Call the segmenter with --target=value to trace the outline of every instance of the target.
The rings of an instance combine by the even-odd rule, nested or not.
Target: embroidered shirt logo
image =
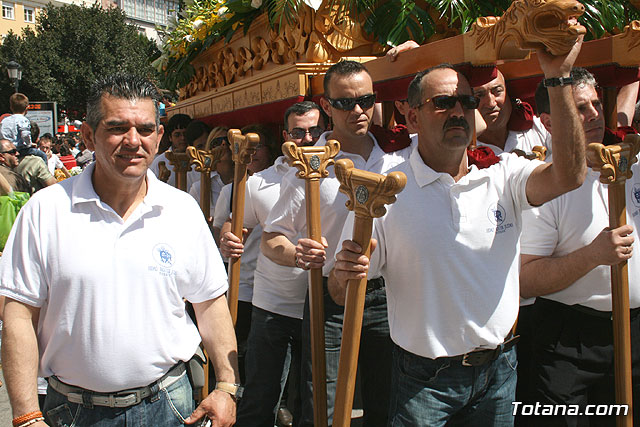
[[[506,212],[503,207],[498,204],[493,204],[495,205],[490,206],[487,213],[488,217],[492,224],[499,226],[505,221],[506,217]]]
[[[175,260],[175,254],[173,250],[169,245],[162,243],[154,246],[153,251],[153,257],[157,264],[163,267],[169,268],[174,264]]]
[[[640,207],[640,184],[634,184],[632,188],[632,196],[631,198],[633,203],[636,207]]]

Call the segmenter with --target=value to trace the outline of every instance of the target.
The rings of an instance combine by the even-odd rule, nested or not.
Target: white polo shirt
[[[407,184],[385,216],[374,221],[373,237],[380,243],[371,256],[370,277],[385,277],[391,337],[396,344],[411,353],[430,358],[463,354],[478,348],[495,348],[505,339],[516,320],[519,306],[519,239],[521,227],[521,212],[530,207],[526,197],[526,183],[530,173],[542,162],[526,160],[513,154],[503,154],[499,163],[483,170],[471,165],[469,173],[456,183],[449,174],[436,172],[425,164],[416,148],[408,161],[393,169],[407,174]],[[353,226],[353,213],[344,228],[342,240],[351,238]]]
[[[60,159],[59,158],[55,153],[51,153],[51,157],[48,158],[47,165],[50,172],[53,175],[56,169],[60,169],[64,166]]]
[[[277,314],[298,319],[302,319],[308,279],[307,273],[302,269],[280,265],[272,261],[259,250],[254,278],[253,305],[264,310]],[[279,157],[271,167],[248,177],[245,196],[245,205],[244,226],[249,229],[260,229],[265,223],[269,214],[279,198],[282,178],[290,169],[283,157]],[[295,241],[301,236],[295,236]]]
[[[38,192],[22,209],[13,228],[0,261],[0,294],[41,309],[37,331],[40,359],[39,376],[56,375],[65,383],[101,392],[110,392],[147,385],[158,379],[176,363],[190,360],[201,340],[197,329],[186,312],[183,297],[196,304],[223,295],[227,288],[227,277],[217,249],[201,211],[190,196],[159,181],[151,172],[147,172],[148,191],[143,201],[126,221],[98,198],[91,181],[94,165],[90,164],[82,174]],[[84,230],[81,238],[72,230]]]
[[[283,177],[280,197],[266,221],[265,232],[277,232],[282,234],[295,244],[298,235],[307,237],[305,194],[305,180],[296,177],[297,169],[293,168]],[[323,270],[323,275],[327,276],[334,266],[334,257],[348,212],[345,203],[349,200],[347,196],[339,191],[340,184],[334,173],[334,166],[327,168],[329,176],[320,180],[320,206],[321,230],[328,243],[326,250],[326,260]],[[368,133],[375,143],[367,161],[357,154],[340,151],[335,158],[336,161],[343,158],[352,159],[355,168],[378,173],[384,173],[395,166],[403,162],[408,157],[412,150],[410,146],[396,152],[386,153],[380,148],[373,134]],[[322,134],[315,145],[324,146],[331,131]]]
[[[534,116],[533,121],[533,125],[531,129],[524,131],[509,131],[505,145],[504,150],[494,145],[485,143],[479,140],[477,142],[477,146],[486,146],[491,148],[497,156],[503,153],[509,153],[518,148],[528,154],[533,152],[533,147],[538,146],[542,146],[547,148],[545,162],[552,162],[552,143],[551,134],[547,131],[539,118]]]
[[[215,210],[216,203],[220,195],[221,190],[225,185],[217,172],[212,172],[210,176],[211,178],[211,185],[210,208],[210,212],[213,216]],[[197,178],[189,188],[189,194],[200,204],[201,177]]]
[[[176,173],[174,172],[174,168],[166,157],[165,151],[155,157],[152,163],[149,168],[158,178],[159,174],[159,164],[161,161],[165,162],[165,165],[171,173],[166,183],[174,187],[175,187]],[[188,192],[194,183],[200,180],[200,172],[195,171],[194,167],[187,172],[187,184],[186,188]]]
[[[522,254],[557,257],[566,255],[591,243],[602,230],[609,225],[608,202],[608,186],[599,182],[599,173],[588,168],[588,174],[582,186],[528,212],[523,216],[524,224],[521,243]],[[610,266],[600,265],[563,290],[543,297],[569,305],[579,304],[601,311],[612,311]],[[632,166],[633,176],[626,184],[627,223],[633,226],[634,247],[637,251],[638,231],[640,224],[640,168],[637,163]],[[640,257],[635,250],[628,262],[629,294],[631,308],[640,307]]]
[[[258,229],[253,231],[247,238],[245,245],[245,250],[242,256],[240,268],[239,287],[239,293],[238,297],[239,301],[252,303],[254,274],[260,243],[262,230],[259,226]],[[219,203],[216,203],[213,219],[213,226],[220,229],[230,216],[231,209],[232,189],[232,185],[228,184],[221,188],[219,197],[217,199]]]

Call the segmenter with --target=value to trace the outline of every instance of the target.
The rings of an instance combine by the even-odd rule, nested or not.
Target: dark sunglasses
[[[305,134],[310,134],[312,138],[316,139],[320,137],[325,130],[321,126],[316,126],[308,129],[304,129],[296,127],[291,130],[288,134],[292,139],[302,139],[307,135]]]
[[[222,136],[212,139],[210,146],[210,148],[214,148],[221,145],[226,142],[227,143],[229,142],[227,136]]]
[[[18,154],[18,150],[15,148],[10,150],[0,152],[0,154],[7,154],[16,155]]]
[[[376,98],[376,94],[370,94],[355,98],[339,98],[335,99],[327,97],[326,98],[330,105],[335,108],[341,110],[346,111],[350,111],[354,109],[357,103],[364,111],[370,108],[375,104]]]
[[[460,102],[463,108],[469,110],[473,109],[477,109],[479,104],[479,98],[472,95],[460,95],[456,96],[450,95],[440,95],[426,100],[415,108],[420,108],[429,102],[433,102],[434,106],[437,110],[446,110],[454,108],[457,102]]]

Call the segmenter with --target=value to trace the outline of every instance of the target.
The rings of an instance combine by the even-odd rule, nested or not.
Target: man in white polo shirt
[[[282,181],[280,198],[269,215],[263,232],[262,247],[264,253],[276,263],[292,267],[323,268],[325,278],[332,269],[335,250],[348,212],[345,206],[347,196],[339,192],[339,183],[331,165],[328,177],[320,180],[320,213],[322,233],[326,239],[327,247],[307,238],[297,238],[307,234],[304,180],[296,178],[296,170],[291,169]],[[363,65],[353,61],[342,61],[329,68],[324,78],[324,96],[320,103],[333,122],[333,130],[320,136],[315,146],[324,146],[328,138],[340,141],[341,149],[335,159],[350,158],[358,168],[381,173],[404,161],[411,149],[407,148],[391,153],[385,153],[369,129],[372,120],[375,98],[371,77]],[[370,426],[385,425],[388,409],[388,397],[390,377],[391,349],[386,312],[386,300],[383,278],[372,276],[368,284],[365,304],[359,368],[362,381],[364,424]],[[333,301],[327,291],[324,298],[326,371],[329,420],[332,419],[335,393],[344,308]],[[301,426],[313,425],[310,329],[308,304],[305,304],[303,323],[303,341],[302,382],[303,404]]]
[[[4,311],[3,368],[16,426],[36,420],[35,427],[44,426],[36,394],[36,374],[49,378],[49,390],[42,410],[49,425],[113,425],[178,426],[196,421],[206,415],[215,420],[214,425],[229,426],[234,422],[238,386],[235,337],[224,294],[227,288],[224,268],[205,221],[193,198],[157,180],[148,169],[162,135],[157,106],[161,96],[152,82],[135,76],[117,75],[98,80],[89,96],[86,121],[82,126],[83,138],[97,158],[82,174],[39,193],[21,210],[0,262],[0,294],[7,298]],[[216,369],[217,389],[193,412],[192,394],[184,363],[193,356],[202,339]],[[184,298],[192,302],[200,328],[196,328],[185,309]],[[69,229],[84,229],[90,239],[69,239]]]
[[[487,168],[468,167],[466,149],[471,140],[478,99],[474,97],[466,78],[447,64],[418,73],[409,88],[410,121],[418,130],[418,145],[407,162],[393,169],[407,174],[407,184],[385,216],[374,221],[373,238],[379,242],[369,260],[359,253],[359,247],[350,240],[343,242],[330,280],[345,288],[348,279],[360,278],[368,268],[370,276],[383,275],[386,280],[391,337],[395,344],[389,424],[396,426],[443,426],[449,422],[458,425],[513,425],[512,409],[516,380],[516,357],[510,333],[518,313],[519,241],[522,211],[545,202],[581,185],[584,175],[584,138],[567,78],[581,46],[580,39],[567,55],[557,58],[539,49],[538,58],[547,82],[556,86],[550,91],[553,119],[564,124],[553,137],[555,163],[530,161],[512,154],[502,154],[499,162]],[[345,239],[351,237],[353,214],[342,232]]]
[[[582,186],[524,214],[521,247],[522,269],[520,275],[521,294],[526,297],[537,297],[533,313],[534,333],[531,378],[534,392],[533,399],[543,404],[577,404],[584,410],[588,404],[613,404],[615,396],[613,370],[614,361],[610,266],[628,260],[629,295],[631,311],[631,328],[634,408],[639,408],[640,402],[640,257],[633,255],[632,243],[638,238],[637,230],[640,225],[640,167],[636,162],[632,167],[633,176],[626,183],[627,225],[614,229],[609,229],[607,186],[599,181],[600,173],[589,168]],[[571,73],[573,94],[583,125],[587,142],[603,142],[605,128],[602,104],[598,97],[594,75],[582,68],[574,68]],[[540,86],[536,92],[536,106],[543,122],[555,136],[557,122],[549,114],[547,88]],[[615,418],[592,417],[590,421],[586,415],[581,417],[575,416],[562,416],[555,420],[544,418],[545,423],[550,422],[565,425],[614,424]],[[635,422],[640,425],[640,413],[634,409]]]
[[[251,231],[244,246],[229,230],[229,222],[225,225],[221,240],[221,251],[224,256],[238,257],[242,253],[243,260],[254,249],[257,253],[257,265],[253,278],[253,306],[250,332],[247,344],[245,395],[238,408],[237,427],[270,427],[275,424],[278,407],[289,369],[299,375],[300,366],[302,320],[307,284],[307,274],[300,268],[279,265],[267,258],[259,249],[262,230],[269,213],[278,200],[280,193],[280,185],[284,176],[290,169],[282,155],[276,159],[273,166],[249,177],[246,190],[244,226]],[[293,104],[285,113],[283,136],[284,141],[292,141],[300,146],[313,144],[325,130],[328,120],[317,104],[309,101]],[[290,391],[298,391],[299,387],[295,384],[290,386]],[[299,399],[296,395],[293,400],[299,405]],[[256,233],[258,241],[253,240]]]

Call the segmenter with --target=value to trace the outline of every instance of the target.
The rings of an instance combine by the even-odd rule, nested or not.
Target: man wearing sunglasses
[[[348,197],[338,191],[339,183],[334,174],[333,167],[329,167],[329,176],[320,181],[320,213],[324,245],[307,238],[298,238],[307,235],[304,186],[304,181],[297,178],[293,169],[283,179],[280,197],[267,219],[262,244],[263,253],[278,264],[305,269],[322,268],[325,280],[332,268],[339,237],[348,212],[345,206]],[[315,145],[322,146],[330,139],[340,141],[341,150],[335,159],[350,158],[358,168],[378,173],[383,173],[405,160],[411,148],[385,154],[369,129],[372,121],[375,99],[371,77],[363,65],[353,61],[343,61],[331,66],[324,78],[324,96],[320,103],[333,122],[332,131],[322,134]],[[367,288],[359,364],[363,387],[364,426],[387,425],[390,379],[391,345],[388,328],[384,280],[379,276],[371,276]],[[326,289],[324,302],[326,353],[327,367],[326,371],[329,419],[333,416],[335,393],[344,308],[332,300]],[[302,374],[303,401],[301,425],[308,426],[313,425],[313,395],[311,373],[311,355],[308,304],[305,304],[303,319]]]
[[[278,265],[259,252],[253,280],[252,316],[245,361],[246,377],[244,394],[239,406],[236,427],[250,427],[286,425],[285,417],[291,419],[291,413],[283,407],[278,407],[289,369],[297,374],[299,370],[301,347],[301,327],[307,280],[305,272],[298,268]],[[290,170],[283,156],[279,156],[271,167],[256,173],[248,178],[245,196],[245,209],[244,226],[250,234],[244,243],[230,232],[230,222],[225,223],[222,228],[220,248],[223,256],[231,258],[239,257],[246,250],[250,253],[253,235],[259,237],[269,213],[278,200],[282,178]],[[313,144],[326,128],[328,119],[317,104],[308,101],[294,104],[285,111],[283,139],[293,141],[299,146]],[[299,396],[291,396],[296,405],[291,408],[295,411],[299,409]],[[292,384],[289,391],[296,392],[300,388]]]
[[[555,123],[561,124],[553,135],[554,163],[530,161],[512,154],[505,154],[498,163],[483,169],[468,165],[466,150],[472,138],[477,103],[467,79],[449,65],[438,66],[418,74],[409,86],[409,120],[418,130],[418,145],[407,162],[393,169],[406,173],[407,184],[385,216],[374,221],[373,237],[378,245],[369,258],[359,254],[360,247],[350,240],[353,214],[345,224],[342,249],[338,254],[331,280],[344,289],[349,279],[360,279],[368,270],[369,276],[382,274],[386,279],[391,335],[395,344],[389,423],[398,426],[443,426],[449,422],[453,424],[506,426],[513,425],[513,404],[516,381],[516,357],[511,330],[518,314],[519,280],[519,244],[522,211],[542,204],[581,185],[585,175],[584,135],[569,83],[569,73],[582,44],[580,38],[568,54],[556,57],[539,48],[537,54],[541,67],[550,86],[551,114]]]
[[[0,139],[0,174],[7,180],[13,191],[15,191],[31,193],[31,189],[28,183],[23,176],[15,172],[14,169],[18,164],[18,151],[14,144],[5,139]]]
[[[560,403],[579,406],[615,404],[613,369],[614,360],[610,265],[628,262],[631,352],[633,384],[634,425],[640,424],[640,385],[640,258],[633,254],[633,244],[638,238],[637,230],[640,225],[640,164],[631,165],[633,176],[625,182],[627,206],[626,225],[613,229],[609,228],[607,185],[600,183],[600,173],[590,169],[582,186],[522,215],[524,224],[521,242],[520,290],[523,297],[536,297],[531,320],[533,325],[532,364],[529,374],[533,387],[531,400],[546,404]],[[606,143],[603,106],[598,96],[595,77],[583,68],[574,68],[571,73],[573,94],[583,126],[587,142]],[[536,91],[536,106],[542,121],[551,134],[555,135],[557,123],[550,115],[548,89],[541,84]],[[555,425],[613,425],[613,419],[598,417],[585,417],[565,416],[552,419],[545,417],[544,422]]]

